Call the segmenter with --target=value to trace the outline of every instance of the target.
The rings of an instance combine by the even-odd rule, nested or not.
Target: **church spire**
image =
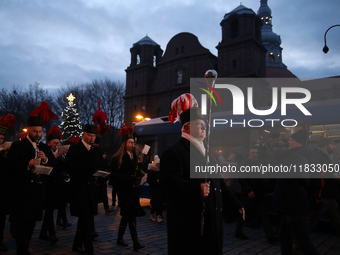
[[[262,27],[262,40],[263,46],[267,49],[266,58],[266,64],[267,66],[278,67],[286,67],[282,62],[282,48],[280,47],[281,43],[281,39],[279,35],[278,35],[272,31],[272,19],[271,10],[268,5],[268,0],[261,0],[261,5],[257,13],[258,17],[259,15],[263,24]]]

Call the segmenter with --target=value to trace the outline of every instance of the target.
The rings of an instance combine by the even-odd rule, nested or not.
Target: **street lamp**
[[[329,49],[326,44],[326,35],[329,30],[334,27],[339,26],[340,26],[340,24],[336,24],[338,25],[334,25],[328,28],[324,35],[325,47],[324,45],[323,52],[326,54],[329,50]]]
[[[135,116],[136,118],[137,119],[140,121],[147,121],[151,120],[151,118],[142,116],[143,115],[139,115]]]

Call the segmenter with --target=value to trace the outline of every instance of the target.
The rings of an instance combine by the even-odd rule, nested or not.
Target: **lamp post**
[[[339,26],[340,26],[340,24],[336,24],[338,25],[334,25],[328,28],[325,33],[324,36],[325,45],[323,49],[323,52],[326,54],[329,50],[329,49],[326,44],[326,35],[329,30],[334,27]]]

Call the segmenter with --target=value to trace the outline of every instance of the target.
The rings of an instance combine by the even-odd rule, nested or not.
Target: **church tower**
[[[135,123],[135,116],[140,115],[147,118],[149,114],[147,107],[149,89],[154,82],[157,75],[157,65],[161,58],[163,53],[163,51],[158,44],[149,37],[146,36],[134,44],[130,50],[131,54],[131,61],[130,65],[126,70],[126,90],[124,98],[125,100],[125,123]]]
[[[271,10],[268,5],[268,0],[261,0],[261,5],[257,13],[260,18],[262,22],[262,43],[266,50],[266,76],[269,78],[296,78],[296,76],[288,70],[286,65],[282,61],[282,53],[281,40],[280,36],[273,32],[272,27],[272,19]]]
[[[266,77],[266,71],[265,57],[266,49],[262,46],[261,33],[261,21],[254,11],[242,5],[240,5],[229,13],[226,14],[220,24],[222,28],[222,40],[216,48],[218,49],[218,71],[219,77]]]
[[[281,43],[281,39],[279,35],[278,35],[272,31],[272,21],[271,10],[268,5],[268,0],[261,0],[261,5],[257,13],[260,17],[263,24],[262,29],[262,42],[267,51],[266,54],[266,64],[267,66],[278,67],[286,67],[282,62],[282,48],[280,47]]]

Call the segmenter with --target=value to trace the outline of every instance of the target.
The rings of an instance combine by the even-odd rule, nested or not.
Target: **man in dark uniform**
[[[8,153],[8,158],[9,166],[13,174],[11,213],[11,221],[14,226],[16,236],[17,254],[29,254],[29,243],[37,220],[42,220],[42,208],[44,193],[44,185],[45,175],[36,175],[33,171],[35,165],[41,165],[52,166],[54,162],[54,157],[49,147],[40,141],[42,134],[43,117],[31,116],[28,119],[28,133],[25,139],[13,143]]]
[[[312,192],[308,173],[302,173],[300,178],[291,179],[285,178],[279,178],[276,183],[273,203],[276,208],[277,209],[282,212],[281,225],[281,254],[286,255],[299,251],[304,254],[313,255],[318,255],[320,254],[309,239],[308,226],[307,218],[310,212],[310,203]],[[296,166],[314,163],[311,150],[306,146],[308,138],[306,130],[301,129],[291,135],[288,141],[289,146],[282,156],[282,164],[285,166]],[[293,250],[293,238],[296,246]]]
[[[267,239],[270,244],[274,243],[280,239],[276,236],[275,236],[270,224],[268,212],[268,208],[266,188],[266,180],[262,178],[260,173],[257,178],[240,178],[239,182],[242,188],[242,193],[243,199],[247,213],[247,217],[250,223],[250,227],[255,228],[259,228],[261,222],[266,235]],[[241,162],[240,167],[245,166],[260,166],[262,162],[259,159],[259,152],[257,147],[252,146],[247,149],[247,158]]]
[[[61,164],[63,163],[58,152],[59,143],[62,136],[61,131],[54,125],[48,133],[47,131],[46,139],[49,146],[55,158],[55,164],[53,170],[49,176],[47,176],[45,193],[44,206],[45,214],[44,212],[44,217],[40,232],[39,239],[50,241],[52,245],[60,240],[56,236],[54,225],[53,213],[55,208],[60,208],[61,204],[62,196],[63,196],[62,191],[63,177],[61,171]]]
[[[337,182],[336,178],[338,174],[334,174],[330,169],[326,169],[330,171],[322,174],[322,179],[315,179],[312,181],[317,182],[314,193],[315,192],[319,195],[317,201],[315,208],[313,208],[309,216],[308,221],[308,225],[309,231],[312,231],[316,226],[321,216],[326,213],[330,220],[332,225],[340,239],[340,219],[339,206],[336,201],[335,198],[337,190]],[[335,148],[334,142],[331,138],[323,137],[318,140],[318,147],[313,149],[315,163],[318,164],[325,169],[325,165],[329,167],[334,166],[330,155],[334,152]]]
[[[66,156],[65,162],[70,178],[70,186],[71,190],[70,195],[70,207],[71,215],[78,217],[77,229],[74,240],[72,249],[76,252],[88,254],[93,254],[92,234],[94,223],[94,215],[97,215],[97,201],[95,193],[95,179],[93,175],[98,169],[98,165],[100,160],[98,149],[93,146],[96,137],[97,127],[92,125],[86,124],[82,136],[82,140],[77,144],[71,145]]]
[[[160,186],[168,200],[167,226],[168,230],[168,254],[222,254],[223,242],[223,203],[233,206],[242,213],[244,213],[241,203],[227,187],[223,179],[210,179],[206,183],[204,179],[190,179],[190,172],[194,171],[195,165],[206,166],[205,149],[203,144],[206,134],[205,124],[199,108],[193,108],[186,109],[180,116],[182,123],[182,138],[178,144],[166,151],[162,157],[162,161],[160,167]],[[201,235],[201,215],[204,209],[204,216],[203,235]],[[195,164],[190,164],[190,159],[195,160]],[[205,207],[202,205],[205,200]]]

